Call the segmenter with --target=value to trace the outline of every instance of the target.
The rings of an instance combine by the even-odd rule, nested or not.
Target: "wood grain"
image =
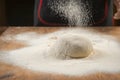
[[[0,63],[0,80],[120,80],[120,73],[108,74],[110,73],[97,73],[84,76],[79,76],[75,77],[62,75],[46,73],[39,72],[41,73],[34,72],[26,69],[19,68],[21,67],[11,65],[1,62]],[[63,29],[63,27],[52,27],[54,28],[46,27],[21,27],[23,28],[19,27],[11,27],[7,29],[1,36],[2,37],[6,36],[8,34],[15,35],[19,33],[28,32],[36,32],[40,34],[43,34],[52,32],[56,31],[60,29]],[[120,28],[118,27],[110,27],[102,28],[98,27],[94,27],[92,28],[86,28],[89,29],[93,30],[99,32],[100,32],[104,34],[112,35],[119,39],[120,41]],[[0,38],[0,50],[12,50],[18,48],[20,48],[25,46],[27,45],[14,41],[10,41],[12,40],[5,42],[7,41],[5,41]],[[64,29],[66,29],[65,27]]]

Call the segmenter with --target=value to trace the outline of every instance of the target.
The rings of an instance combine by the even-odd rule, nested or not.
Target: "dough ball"
[[[78,35],[74,34],[68,34],[66,35],[65,35],[58,39],[54,45],[52,46],[51,50],[54,55],[58,58],[63,58],[61,59],[70,58],[68,57],[73,58],[83,58],[89,56],[93,51],[93,47],[91,42],[87,39]]]

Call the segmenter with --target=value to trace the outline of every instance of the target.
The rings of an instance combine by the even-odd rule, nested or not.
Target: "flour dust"
[[[64,18],[68,20],[68,23],[71,27],[72,25],[79,26],[86,26],[91,24],[89,23],[93,21],[92,17],[93,19],[91,8],[92,10],[92,6],[90,5],[92,5],[89,0],[88,1],[86,0],[87,1],[83,0],[49,0],[48,6],[52,9],[51,10],[55,12],[55,14],[60,16],[61,18],[62,16],[64,21]]]
[[[36,33],[31,32],[27,33],[24,33],[13,36],[12,37],[11,39],[16,40],[27,44],[29,46],[18,49],[10,51],[3,51],[5,52],[0,51],[0,61],[6,62],[13,65],[19,66],[23,68],[32,70],[33,71],[43,72],[57,74],[69,75],[73,76],[77,76],[86,75],[98,72],[113,73],[119,73],[120,71],[120,42],[117,42],[115,38],[111,36],[105,35],[90,31],[81,29],[79,28],[73,28],[75,29],[70,29],[62,30],[51,33],[40,35]],[[71,59],[61,59],[57,58],[55,54],[52,54],[51,50],[50,52],[51,47],[56,44],[57,45],[56,41],[57,41],[63,37],[63,35],[71,36],[70,34],[78,35],[82,37],[86,38],[91,42],[93,46],[94,54],[92,54],[85,58]],[[4,40],[10,39],[11,38],[5,38]],[[56,54],[58,54],[57,52]],[[31,35],[32,34],[34,35]]]

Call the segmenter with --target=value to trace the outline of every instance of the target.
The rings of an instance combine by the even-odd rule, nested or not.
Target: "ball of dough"
[[[68,57],[73,58],[83,58],[89,56],[93,51],[93,47],[91,42],[87,39],[78,35],[72,34],[69,34],[65,35],[58,39],[54,45],[53,45],[51,49],[53,53],[54,53],[56,57],[64,59]]]

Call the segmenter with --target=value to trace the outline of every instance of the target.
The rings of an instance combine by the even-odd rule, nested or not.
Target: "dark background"
[[[6,0],[6,11],[7,15],[6,13],[8,22],[9,25],[15,25],[13,26],[17,25],[22,26],[33,25],[33,20],[34,6],[34,0]]]
[[[2,17],[3,15],[5,16],[1,18],[4,18],[0,21],[2,21],[1,24],[1,25],[18,26],[18,25],[21,26],[27,26],[31,25],[32,27],[33,23],[33,19],[34,7],[34,0],[1,0],[0,2],[3,6],[1,6],[0,4],[0,8],[2,9],[0,12],[1,14],[2,12],[3,14],[1,15]],[[3,7],[6,7],[4,8],[5,10],[5,12],[4,13],[3,12]],[[4,25],[2,20],[5,19],[4,22],[5,22]]]
[[[28,0],[30,1],[26,0],[0,0],[0,26],[32,26],[34,21],[33,22],[34,8],[35,0]],[[120,26],[120,20],[115,20],[114,22],[114,26],[115,25],[119,23]],[[116,10],[115,7],[114,5],[114,7],[114,14]]]

